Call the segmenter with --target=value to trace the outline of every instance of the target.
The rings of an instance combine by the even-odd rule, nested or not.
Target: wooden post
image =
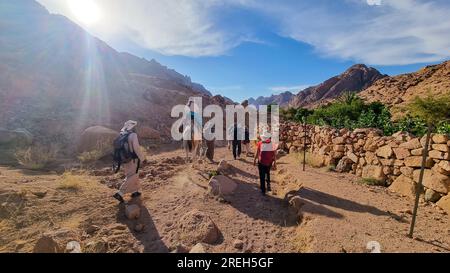
[[[409,234],[409,238],[413,238],[414,229],[415,225],[418,208],[420,195],[422,189],[424,173],[425,170],[426,160],[428,156],[429,145],[431,136],[432,125],[429,124],[428,127],[427,131],[426,142],[422,155],[422,162],[420,174],[418,183],[416,189],[416,194],[414,207],[411,224]]]
[[[304,126],[303,130],[304,128],[304,142],[303,159],[303,171],[306,171],[306,150],[307,146],[306,142],[307,138],[306,127],[306,115],[305,117]]]

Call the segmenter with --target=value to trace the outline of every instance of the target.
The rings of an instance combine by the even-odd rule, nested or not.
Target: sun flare
[[[76,19],[82,23],[87,25],[91,25],[99,21],[101,17],[101,12],[98,6],[95,2],[94,0],[68,0],[68,3],[71,11],[76,18]]]

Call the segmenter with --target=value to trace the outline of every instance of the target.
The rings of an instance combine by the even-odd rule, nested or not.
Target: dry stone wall
[[[338,172],[348,172],[367,179],[373,179],[384,182],[393,191],[405,196],[414,197],[422,163],[422,152],[425,145],[425,137],[418,138],[408,133],[399,132],[391,136],[384,136],[380,130],[374,129],[357,129],[353,131],[346,129],[338,129],[308,125],[304,130],[304,126],[296,123],[282,123],[280,136],[281,142],[280,148],[291,153],[302,151],[306,140],[309,159],[316,167],[335,165]],[[431,139],[429,155],[427,159],[423,183],[424,187],[424,197],[426,201],[435,202],[450,213],[450,141],[447,135],[434,134]]]

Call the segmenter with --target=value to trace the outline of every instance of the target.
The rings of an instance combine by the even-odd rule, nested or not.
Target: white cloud
[[[118,39],[127,39],[143,47],[148,48],[167,55],[202,56],[212,56],[221,55],[245,41],[251,41],[252,37],[236,30],[231,31],[219,26],[220,22],[216,21],[216,13],[227,5],[244,4],[243,0],[224,1],[214,0],[203,1],[195,0],[126,0],[93,0],[102,12],[102,21],[88,26],[81,22],[72,14],[67,1],[55,0],[38,0],[52,12],[63,14],[86,28],[95,35],[106,40],[110,38]]]
[[[450,57],[450,17],[450,2],[442,0],[383,0],[381,5],[376,8],[366,5],[368,2],[361,0],[346,0],[340,5],[328,5],[326,1],[318,0],[312,4],[305,1],[291,2],[286,6],[280,6],[271,5],[267,2],[259,7],[263,12],[275,18],[279,21],[280,34],[312,45],[321,54],[327,57],[334,57],[366,63],[372,65],[400,65],[441,61]],[[371,1],[373,5],[380,1]]]
[[[339,1],[319,0],[313,1],[301,0],[166,0],[95,0],[102,12],[102,21],[88,27],[89,31],[107,41],[111,39],[124,39],[135,43],[140,46],[168,55],[201,56],[215,56],[227,54],[229,50],[247,41],[259,41],[251,34],[255,29],[272,32],[312,45],[318,53],[326,57],[332,57],[375,65],[399,65],[440,61],[450,57],[450,4],[448,0],[343,0]],[[246,19],[223,17],[228,9],[242,9],[266,18],[265,24],[256,26],[244,23]],[[67,1],[55,0],[38,0],[52,11],[62,13],[70,18],[75,19],[67,7]],[[243,24],[233,22],[242,19]]]
[[[278,93],[282,93],[287,91],[292,92],[298,93],[298,92],[303,90],[309,87],[314,86],[312,85],[298,85],[294,86],[278,86],[270,87],[269,89],[273,92],[277,94]]]
[[[373,6],[373,5],[377,5],[378,6],[382,4],[382,0],[367,0],[367,4]]]

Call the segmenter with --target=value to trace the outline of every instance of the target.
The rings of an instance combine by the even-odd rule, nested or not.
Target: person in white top
[[[130,151],[136,153],[137,159],[132,160],[129,162],[123,164],[123,168],[126,176],[119,190],[113,197],[120,201],[122,204],[124,201],[123,196],[130,193],[133,198],[141,196],[140,189],[141,191],[141,185],[138,173],[137,172],[138,166],[138,162],[145,162],[146,160],[139,143],[138,136],[136,130],[137,122],[129,120],[125,124],[121,131],[121,134],[129,134],[128,138],[128,142]]]

